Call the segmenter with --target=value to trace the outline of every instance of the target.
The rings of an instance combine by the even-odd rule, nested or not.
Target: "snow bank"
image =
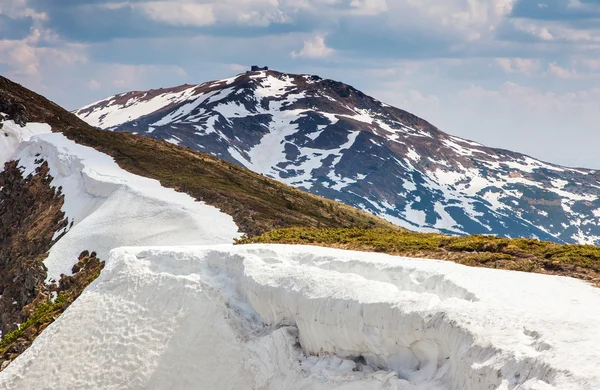
[[[11,120],[1,121],[2,126],[0,129],[0,170],[3,170],[4,164],[10,160],[19,147],[21,143],[28,140],[33,136],[38,134],[49,133],[51,132],[51,128],[48,124],[34,123],[29,123],[24,127],[22,127]],[[0,113],[0,118],[4,116]]]
[[[51,388],[116,388],[297,389],[408,389],[416,390],[459,389],[599,389],[600,337],[600,291],[580,281],[558,277],[465,267],[453,263],[299,246],[233,246],[152,248],[121,248],[113,251],[100,278],[7,369],[0,374],[0,388],[14,389]]]
[[[58,133],[38,135],[21,144],[12,159],[19,160],[25,175],[31,173],[43,158],[48,163],[53,180],[51,185],[61,188],[65,198],[63,210],[69,219],[68,232],[54,244],[45,263],[48,268],[48,279],[58,280],[62,273],[70,275],[72,267],[83,250],[96,251],[101,259],[106,259],[111,249],[126,245],[175,245],[190,244],[195,245],[229,243],[239,236],[238,229],[232,218],[213,207],[196,201],[186,194],[162,187],[158,181],[131,174],[120,168],[111,157],[88,147],[77,144]]]

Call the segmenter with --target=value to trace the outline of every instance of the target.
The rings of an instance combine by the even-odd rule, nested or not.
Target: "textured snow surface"
[[[410,389],[415,390],[468,389],[600,389],[600,336],[600,291],[574,279],[532,274],[464,267],[453,263],[303,246],[221,246],[205,247],[147,248],[120,248],[112,251],[102,274],[65,313],[42,334],[27,351],[0,374],[0,388],[11,389],[143,389],[199,388],[204,389]]]
[[[197,201],[186,194],[162,187],[158,181],[131,174],[121,169],[112,158],[91,148],[79,145],[59,133],[50,133],[36,136],[23,143],[12,157],[24,168],[24,175],[30,174],[43,159],[48,163],[53,186],[61,188],[65,198],[63,209],[72,227],[51,249],[48,257],[44,262],[48,269],[48,280],[59,280],[61,274],[70,275],[72,267],[77,261],[79,254],[84,250],[96,251],[100,259],[105,259],[111,249],[126,245],[176,245],[189,244],[196,245],[230,243],[239,236],[238,229],[232,218],[213,207]]]

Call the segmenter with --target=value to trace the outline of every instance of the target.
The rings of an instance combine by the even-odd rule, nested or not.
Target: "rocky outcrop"
[[[52,177],[48,173],[48,165],[44,162],[37,168],[35,173],[24,178],[17,162],[13,161],[6,164],[4,170],[0,174],[0,321],[0,330],[5,334],[14,330],[26,319],[27,314],[22,310],[42,294],[46,271],[43,261],[54,241],[53,237],[56,232],[66,227],[67,222],[62,211],[63,199],[59,189],[51,188]]]
[[[15,102],[9,97],[4,95],[0,95],[0,113],[5,114],[2,116],[0,116],[0,124],[3,119],[9,119],[22,126],[23,126],[28,122],[27,110],[24,104]]]

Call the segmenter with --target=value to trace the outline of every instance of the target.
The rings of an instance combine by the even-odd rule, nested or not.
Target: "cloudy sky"
[[[0,73],[39,92],[70,110],[116,93],[200,82],[228,77],[245,70],[250,64],[264,64],[281,71],[313,74],[344,81],[381,100],[424,117],[444,131],[493,146],[522,152],[549,161],[572,166],[600,167],[600,0],[181,0],[159,1],[133,0],[0,0]]]

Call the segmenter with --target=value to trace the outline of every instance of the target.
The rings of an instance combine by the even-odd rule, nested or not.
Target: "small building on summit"
[[[251,72],[263,71],[267,71],[270,69],[266,66],[262,67],[260,67],[256,65],[252,65],[251,68]]]

